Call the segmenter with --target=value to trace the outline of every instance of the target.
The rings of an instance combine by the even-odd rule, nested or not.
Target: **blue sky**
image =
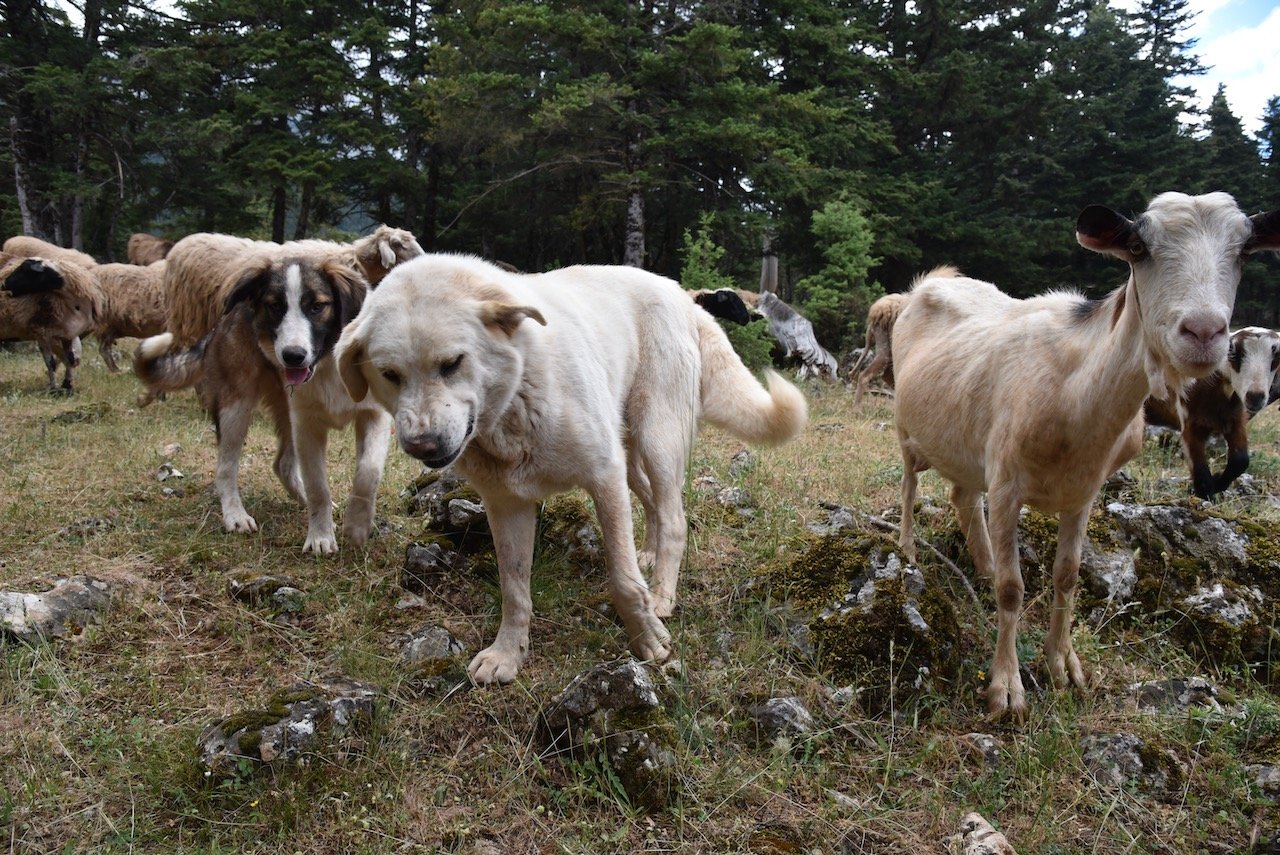
[[[1202,106],[1206,106],[1220,83],[1225,85],[1227,98],[1235,115],[1241,119],[1247,132],[1257,132],[1268,99],[1280,95],[1280,0],[1191,0],[1190,8],[1198,12],[1194,22],[1184,35],[1198,40],[1192,50],[1204,66],[1211,66],[1207,73],[1187,81],[1197,92]],[[1132,9],[1132,3],[1126,0],[1117,4]]]

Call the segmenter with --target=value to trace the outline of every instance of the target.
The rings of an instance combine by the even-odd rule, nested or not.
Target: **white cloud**
[[[1247,131],[1256,131],[1260,126],[1260,120],[1269,99],[1280,94],[1280,8],[1272,10],[1258,26],[1229,29],[1213,38],[1202,37],[1195,50],[1204,65],[1211,67],[1208,73],[1191,81],[1205,106],[1221,82],[1225,85],[1227,99],[1234,113],[1242,120]]]

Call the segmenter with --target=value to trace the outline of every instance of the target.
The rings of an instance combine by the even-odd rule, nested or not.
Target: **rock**
[[[728,471],[731,477],[739,478],[756,465],[756,460],[755,456],[750,449],[744,448],[734,454],[731,459],[728,467]]]
[[[468,553],[478,553],[493,548],[483,504],[478,494],[468,483],[447,470],[426,472],[401,494],[408,496],[408,509],[410,513],[421,513],[430,529],[446,537],[454,549]]]
[[[162,450],[163,457],[168,458],[173,458],[180,454],[183,450],[183,447],[180,443],[172,442],[165,445]]]
[[[1263,596],[1258,589],[1225,584],[1219,580],[1206,587],[1202,587],[1181,602],[1188,613],[1204,618],[1213,618],[1233,628],[1238,628],[1255,623],[1257,610],[1263,603]]]
[[[95,422],[101,420],[111,412],[111,405],[104,401],[88,404],[58,413],[51,418],[51,422],[61,424],[71,424]]]
[[[971,812],[961,819],[957,834],[953,839],[953,843],[958,844],[958,848],[953,846],[953,851],[958,851],[962,855],[1017,855],[1016,851],[1004,835],[993,828],[989,822],[978,813]]]
[[[1101,552],[1087,538],[1083,545],[1080,569],[1081,579],[1093,594],[1106,601],[1122,603],[1132,595],[1138,579],[1136,563],[1132,550],[1120,549]]]
[[[1280,855],[1280,829],[1275,829],[1270,832],[1259,834],[1255,831],[1256,838],[1253,842],[1252,846],[1250,850],[1250,855]]]
[[[1106,511],[1119,526],[1128,540],[1140,545],[1152,554],[1158,555],[1162,552],[1190,557],[1208,567],[1223,571],[1244,566],[1247,562],[1248,538],[1234,525],[1219,518],[1198,514],[1180,506],[1145,506],[1113,502],[1106,505]]]
[[[433,625],[421,628],[408,636],[401,648],[401,661],[411,674],[410,681],[413,688],[421,694],[441,694],[458,686],[469,685],[469,680],[465,668],[466,647],[443,626]]]
[[[1129,688],[1139,710],[1160,713],[1184,713],[1192,707],[1207,708],[1220,713],[1222,708],[1218,700],[1218,694],[1215,686],[1202,678],[1172,678],[1135,684]]]
[[[305,592],[295,587],[286,585],[278,588],[271,594],[271,603],[276,612],[281,615],[299,615],[305,610],[306,598]]]
[[[1255,787],[1263,798],[1276,803],[1280,803],[1280,766],[1265,764],[1246,765],[1245,770],[1250,777]]]
[[[237,773],[243,760],[258,764],[294,764],[306,756],[343,741],[353,742],[367,733],[373,723],[379,689],[341,676],[314,683],[303,681],[273,696],[265,708],[230,715],[206,727],[197,742],[200,759],[206,770],[206,777],[223,777]]]
[[[857,525],[855,512],[848,508],[833,503],[821,502],[820,504],[828,513],[826,522],[809,523],[806,527],[809,531],[820,537],[838,533],[848,529],[854,529]]]
[[[287,575],[275,574],[261,574],[251,570],[246,570],[230,574],[227,583],[227,589],[232,598],[245,603],[256,603],[272,599],[279,590],[286,589],[297,590],[295,580]]]
[[[1173,792],[1180,787],[1186,775],[1176,757],[1165,751],[1149,746],[1138,736],[1124,733],[1095,733],[1086,735],[1081,742],[1082,759],[1086,768],[1097,783],[1108,788],[1134,787],[1149,794],[1159,796]]]
[[[723,507],[738,510],[748,508],[752,502],[749,492],[742,487],[725,487],[716,494],[716,501]]]
[[[677,742],[675,728],[661,706],[649,670],[639,663],[628,661],[597,666],[578,676],[541,711],[541,736],[546,747],[555,752],[567,752],[580,759],[589,759],[603,752],[634,805],[653,810],[666,806],[679,785],[673,748]]]
[[[109,530],[114,526],[114,522],[109,518],[101,517],[90,517],[78,521],[68,526],[61,528],[57,533],[60,537],[86,539],[95,534]]]
[[[80,636],[87,626],[98,621],[111,602],[112,588],[107,582],[88,576],[79,575],[56,581],[53,588],[42,593],[0,592],[0,631],[23,642],[34,644],[56,638],[75,638]]]
[[[763,742],[771,742],[780,737],[792,738],[806,736],[814,731],[814,721],[811,714],[799,698],[792,696],[771,698],[749,708],[748,713],[753,717],[757,738]]]
[[[948,690],[958,670],[961,650],[968,642],[957,618],[955,601],[946,585],[901,560],[891,537],[877,531],[844,530],[837,534],[810,538],[800,549],[783,556],[768,572],[775,592],[780,590],[786,595],[794,621],[808,625],[807,646],[817,652],[818,667],[835,682],[853,682],[860,688],[859,705],[867,715],[877,715],[894,703],[899,708],[914,697]]]
[[[185,478],[184,474],[174,466],[171,462],[166,461],[158,468],[156,477],[158,481],[163,482],[172,479],[180,479]]]
[[[469,527],[478,523],[482,523],[486,520],[485,509],[482,502],[463,498],[456,498],[449,501],[447,505],[448,513],[448,520],[450,525],[461,528]]]
[[[957,743],[963,754],[989,768],[996,768],[999,764],[1002,746],[1001,741],[993,735],[980,733],[969,733],[958,738]]]
[[[708,474],[701,474],[692,479],[692,485],[693,489],[700,493],[705,495],[716,494],[722,490],[723,486],[719,480],[712,475]]]
[[[420,593],[426,590],[443,576],[448,574],[465,572],[469,565],[468,560],[461,554],[436,541],[425,543],[410,543],[406,548],[406,555],[400,578],[400,584],[405,590],[415,593]]]

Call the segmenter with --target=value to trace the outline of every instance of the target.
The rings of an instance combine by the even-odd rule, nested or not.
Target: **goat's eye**
[[[453,359],[446,362],[441,365],[441,375],[446,377],[451,375],[456,372],[462,363],[464,356],[460,354]]]
[[[1147,254],[1147,249],[1144,243],[1141,240],[1135,239],[1129,242],[1128,249],[1131,255],[1135,257],[1135,259],[1140,259]]]
[[[401,376],[397,371],[390,369],[384,369],[381,373],[384,378],[393,385],[397,386],[401,385],[402,380]]]

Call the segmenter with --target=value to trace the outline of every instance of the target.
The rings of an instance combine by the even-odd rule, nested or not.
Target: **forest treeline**
[[[579,262],[635,264],[680,277],[692,246],[713,246],[718,273],[744,287],[755,287],[765,246],[780,259],[782,293],[808,312],[831,349],[845,344],[876,294],[904,289],[918,271],[947,262],[1020,296],[1068,284],[1098,296],[1123,281],[1124,269],[1076,248],[1072,229],[1079,209],[1094,202],[1135,213],[1160,190],[1231,192],[1248,211],[1280,207],[1280,98],[1270,99],[1259,137],[1248,136],[1221,91],[1204,113],[1190,111],[1191,92],[1175,83],[1200,70],[1184,34],[1191,17],[1187,0],[1144,0],[1133,14],[1086,0],[860,0],[464,0],[448,4],[423,0],[184,0],[175,4],[110,0],[4,0],[0,101],[7,131],[0,210],[5,234],[31,233],[111,259],[122,259],[128,234],[144,230],[173,238],[195,231],[222,231],[276,240],[353,234],[379,221],[412,229],[428,250],[473,252],[532,271]],[[1280,327],[1280,264],[1258,259],[1247,266],[1235,320]]]

